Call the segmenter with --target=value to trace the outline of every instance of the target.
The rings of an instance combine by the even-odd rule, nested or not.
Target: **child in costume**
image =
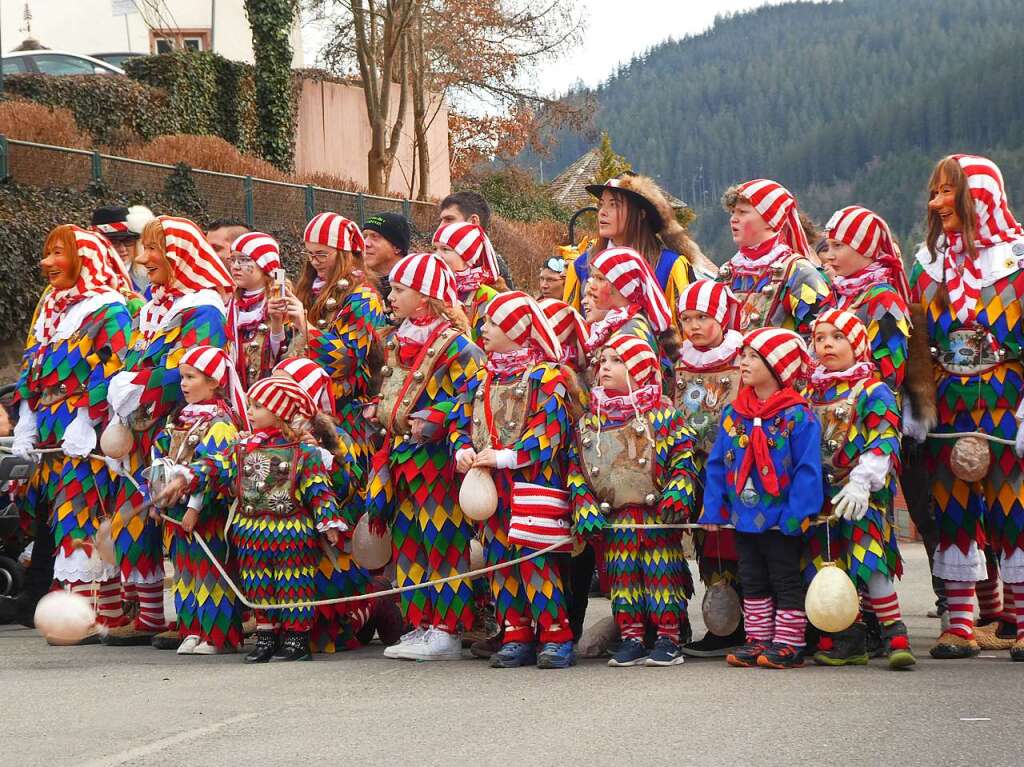
[[[271,314],[268,310],[270,297],[279,289],[276,280],[278,272],[282,267],[278,242],[263,232],[250,232],[240,236],[232,243],[230,264],[231,274],[237,286],[228,304],[228,334],[236,367],[242,386],[247,387],[256,381],[269,375],[272,368],[285,354],[289,341],[287,329],[280,314]]]
[[[722,410],[736,395],[739,389],[738,356],[743,337],[736,327],[739,310],[738,302],[726,285],[709,280],[698,280],[683,290],[679,297],[678,314],[683,341],[675,368],[675,403],[695,437],[694,461],[701,475],[700,488],[704,486],[705,465],[718,432],[718,426]],[[737,559],[733,530],[721,530],[717,532],[703,532],[695,536],[700,577],[707,587],[723,581],[738,588]],[[742,623],[730,636],[717,636],[709,630],[703,639],[687,644],[684,653],[698,657],[725,656],[733,648],[743,643]],[[700,510],[700,496],[695,506],[696,515]]]
[[[800,567],[803,538],[809,519],[820,512],[824,499],[820,451],[821,427],[806,400],[792,386],[803,375],[810,360],[802,337],[791,331],[775,328],[759,328],[746,335],[740,352],[741,388],[735,400],[724,408],[717,437],[707,461],[704,508],[698,521],[712,531],[725,524],[733,524],[743,593],[743,608],[747,643],[726,657],[730,665],[743,667],[758,666],[780,669],[800,667],[804,662],[806,618]]]
[[[499,294],[487,304],[481,338],[488,360],[468,389],[474,398],[456,411],[452,441],[458,472],[479,468],[490,469],[498,492],[498,510],[483,523],[484,563],[489,566],[509,561],[565,540],[559,549],[489,575],[498,621],[503,627],[502,648],[491,658],[491,667],[508,668],[535,664],[541,668],[566,668],[576,663],[561,574],[563,554],[572,551],[568,481],[573,455],[568,404],[573,386],[556,363],[561,357],[561,347],[538,304],[524,292],[512,291]]]
[[[356,490],[365,483],[359,463],[352,458],[356,453],[350,437],[341,427],[336,414],[330,376],[316,363],[306,358],[285,358],[274,369],[274,375],[285,376],[297,383],[313,400],[319,411],[312,421],[298,416],[291,425],[297,433],[311,436],[320,447],[325,466],[330,476],[340,512],[350,530],[341,533],[339,544],[323,552],[315,572],[315,587],[320,599],[331,599],[369,593],[391,587],[382,579],[375,580],[369,572],[355,562],[350,550],[351,533],[364,511],[364,502]],[[338,650],[352,649],[369,642],[376,629],[385,645],[394,643],[402,633],[401,617],[393,599],[385,598],[364,602],[360,601],[318,606],[311,633],[313,651],[332,653]]]
[[[485,363],[484,351],[471,340],[455,289],[455,275],[439,255],[419,253],[406,256],[394,266],[389,276],[392,289],[389,301],[402,324],[385,337],[386,362],[376,418],[384,431],[384,446],[374,455],[368,486],[367,508],[371,529],[382,535],[390,523],[399,586],[413,585],[469,571],[469,542],[474,533],[457,503],[455,468],[446,439],[448,422],[456,405],[467,396],[466,387]],[[461,657],[459,632],[472,626],[473,589],[469,578],[402,593],[402,610],[412,630],[398,644],[385,649],[385,657],[426,660],[452,660]]]
[[[433,243],[436,253],[442,257],[455,274],[456,290],[461,306],[469,321],[473,340],[478,342],[483,323],[483,310],[487,303],[500,291],[506,288],[500,276],[495,250],[481,226],[467,222],[443,224],[434,232]]]
[[[538,302],[561,345],[562,353],[560,363],[567,366],[579,377],[585,374],[589,367],[586,349],[586,344],[589,332],[586,322],[578,311],[560,299],[544,298]]]
[[[307,225],[303,235],[307,255],[294,294],[287,292],[284,299],[274,298],[270,303],[271,315],[279,312],[285,315],[296,330],[288,353],[292,356],[306,356],[318,363],[331,376],[337,412],[341,425],[359,451],[359,461],[365,465],[369,453],[368,432],[362,410],[374,395],[379,384],[375,374],[381,363],[379,334],[387,323],[381,299],[363,270],[362,259],[365,245],[357,224],[335,213],[325,212],[314,217]]]
[[[776,181],[757,179],[729,188],[722,199],[723,205],[730,214],[730,226],[738,251],[719,271],[718,280],[728,285],[741,303],[739,328],[742,332],[761,327],[778,327],[796,331],[806,338],[810,335],[812,323],[819,312],[833,302],[831,287],[815,266],[813,253],[800,222],[796,199]]]
[[[1010,650],[1013,661],[1024,661],[1024,455],[1024,414],[1019,393],[1024,389],[1024,367],[1020,355],[1024,344],[1024,320],[1019,309],[1024,290],[1024,229],[1009,211],[1001,171],[990,159],[972,155],[953,155],[938,161],[929,183],[928,230],[926,242],[918,252],[910,281],[912,299],[925,309],[937,388],[938,422],[936,426],[905,415],[904,432],[925,443],[939,534],[933,573],[944,580],[951,623],[930,652],[935,658],[964,658],[980,652],[974,634],[975,583],[987,580],[995,586],[986,566],[985,547],[990,546],[998,561],[1000,574],[1015,608],[1017,640]],[[982,433],[980,438],[949,438],[943,434]],[[1015,442],[1015,447],[983,439],[986,435]]]
[[[197,226],[187,219],[161,216],[147,224],[142,234],[143,252],[136,262],[148,270],[152,297],[142,309],[122,371],[111,380],[107,397],[112,413],[131,433],[131,450],[120,462],[121,480],[111,530],[125,588],[134,589],[139,598],[139,614],[131,625],[114,628],[103,639],[110,645],[149,645],[155,635],[166,630],[163,606],[163,551],[160,527],[141,511],[149,493],[143,473],[149,460],[156,436],[183,401],[177,364],[187,350],[199,345],[223,347],[227,340],[225,329],[225,308],[220,295],[234,288],[228,272]]]
[[[156,499],[163,505],[175,502],[183,493],[236,495],[238,502],[228,534],[237,560],[241,588],[250,602],[283,604],[316,600],[314,572],[321,553],[320,538],[333,545],[348,528],[341,516],[318,447],[301,441],[288,424],[297,416],[312,418],[317,411],[314,403],[301,387],[289,378],[273,376],[254,383],[248,393],[252,435],[241,438],[231,450],[196,461],[171,480]],[[255,647],[244,659],[249,662],[312,660],[308,637],[315,613],[312,606],[256,608],[257,627]]]
[[[166,523],[171,533],[170,551],[175,570],[174,593],[179,642],[177,653],[208,655],[237,651],[243,641],[240,604],[195,538],[202,537],[219,562],[229,562],[225,525],[228,519],[231,493],[192,494],[186,505],[178,505],[163,512],[181,524]],[[162,479],[171,476],[177,467],[228,451],[237,439],[239,428],[248,429],[244,395],[232,364],[225,351],[208,345],[190,348],[179,360],[180,387],[186,404],[170,419],[155,439],[149,476],[151,489],[158,485]]]
[[[645,339],[619,332],[602,348],[596,385],[591,390],[590,410],[578,425],[580,461],[586,485],[573,493],[577,533],[587,535],[598,532],[605,523],[613,527],[604,532],[606,561],[611,581],[612,611],[622,638],[622,645],[609,662],[610,666],[671,666],[684,662],[679,643],[690,633],[686,612],[692,581],[683,550],[680,529],[639,529],[633,526],[685,523],[694,500],[693,438],[682,417],[662,393],[658,358]],[[649,628],[657,635],[653,649],[648,653],[644,639]]]
[[[867,592],[869,603],[880,624],[890,668],[902,668],[915,664],[893,581],[903,573],[892,516],[900,452],[900,414],[893,391],[881,380],[873,363],[867,329],[857,317],[847,311],[827,310],[816,319],[813,333],[814,351],[819,363],[810,378],[808,398],[821,426],[821,454],[828,496],[827,507],[836,523],[829,535],[838,553],[836,557],[858,589]],[[859,621],[846,630],[821,639],[813,660],[822,665],[858,665],[868,663],[865,625]],[[809,580],[821,566],[824,547],[828,545],[823,525],[811,532],[810,562],[806,576]]]
[[[19,414],[11,451],[26,458],[37,448],[57,451],[42,453],[19,501],[25,515],[47,517],[56,553],[52,576],[63,587],[92,599],[94,581],[98,585],[97,624],[111,628],[123,623],[119,572],[109,564],[99,566],[91,556],[93,542],[106,508],[111,508],[115,485],[104,460],[90,456],[97,451],[97,428],[107,415],[106,393],[110,380],[121,368],[131,330],[131,317],[120,289],[127,285],[127,276],[116,253],[104,237],[72,225],[60,225],[47,235],[40,264],[49,285],[43,293],[30,329],[15,393]]]

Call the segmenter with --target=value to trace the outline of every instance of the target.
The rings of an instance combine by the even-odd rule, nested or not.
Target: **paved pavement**
[[[418,663],[384,660],[379,645],[302,664],[246,666],[238,656],[182,657],[145,648],[49,648],[35,631],[0,625],[0,765],[107,767],[115,765],[246,765],[253,767],[302,764],[405,765],[635,765],[685,764],[697,767],[764,765],[987,765],[1021,766],[1021,710],[1024,664],[1011,664],[1005,652],[967,661],[933,661],[926,655],[939,623],[925,616],[931,601],[923,549],[907,546],[908,574],[900,590],[919,665],[909,672],[889,672],[881,660],[866,668],[830,669],[813,667],[787,672],[727,668],[721,659],[691,660],[673,669],[609,668],[601,661],[585,661],[571,671],[492,670],[482,661]],[[587,620],[608,615],[608,602],[597,600]],[[689,611],[701,634],[699,601]]]

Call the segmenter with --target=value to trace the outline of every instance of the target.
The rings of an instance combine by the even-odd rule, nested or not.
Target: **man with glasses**
[[[538,299],[552,298],[562,300],[566,277],[566,263],[563,257],[559,254],[546,259],[540,269],[538,281]]]

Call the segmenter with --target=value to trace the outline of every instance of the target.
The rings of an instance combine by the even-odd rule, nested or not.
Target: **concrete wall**
[[[47,47],[82,54],[128,51],[150,54],[150,29],[213,29],[213,50],[227,58],[250,63],[254,61],[250,29],[242,0],[164,0],[132,3],[121,0],[29,0],[32,36]],[[0,5],[3,39],[1,48],[6,52],[19,45],[25,37],[23,16],[24,0],[4,0]],[[290,36],[293,48],[293,67],[305,66],[300,28],[297,23]],[[125,6],[143,11],[114,16],[115,7],[120,12]],[[159,14],[152,9],[155,4],[159,9]]]
[[[321,172],[351,179],[365,186],[368,180],[367,157],[371,143],[371,136],[363,92],[360,86],[328,82],[306,80],[300,98],[296,136],[296,170],[301,173]],[[446,105],[442,105],[428,133],[431,160],[430,195],[436,197],[447,195],[451,189],[448,146],[448,114]],[[409,197],[413,163],[413,141],[412,108],[410,103],[399,148],[389,181],[389,193],[404,197]],[[394,84],[390,103],[397,109],[400,88]]]

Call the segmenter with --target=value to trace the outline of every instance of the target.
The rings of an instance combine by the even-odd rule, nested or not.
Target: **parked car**
[[[123,68],[124,62],[129,59],[148,55],[148,54],[136,52],[107,52],[103,53],[97,53],[91,54],[92,58],[98,59],[119,68]]]
[[[54,75],[110,74],[115,75],[125,75],[124,69],[90,56],[55,50],[31,50],[6,53],[2,58],[2,69],[4,75],[35,73]]]

